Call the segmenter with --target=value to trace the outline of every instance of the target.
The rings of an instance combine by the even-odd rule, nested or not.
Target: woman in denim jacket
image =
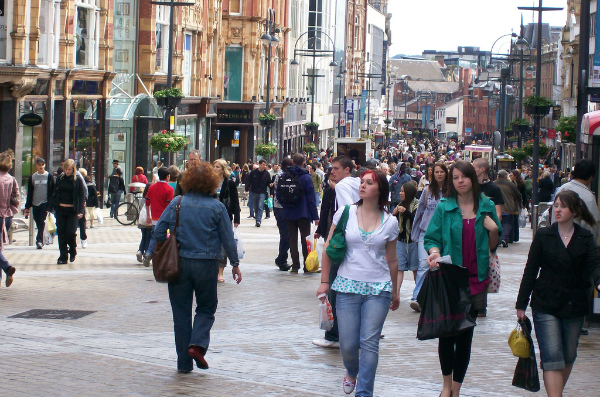
[[[174,198],[162,214],[154,230],[157,243],[167,240],[167,230],[173,230],[176,220],[176,207],[180,202],[179,224],[176,235],[179,246],[179,253],[181,265],[181,271],[178,281],[168,285],[169,296],[172,307],[176,349],[178,357],[177,367],[179,372],[189,373],[193,368],[193,358],[200,369],[208,369],[208,365],[204,357],[209,346],[211,329],[214,322],[217,305],[217,292],[218,260],[222,259],[221,246],[223,246],[232,266],[233,279],[239,284],[242,279],[235,241],[227,209],[222,203],[212,197],[221,182],[210,163],[204,162],[187,170],[182,176],[181,184],[186,194]],[[191,316],[194,293],[197,304],[193,325]]]

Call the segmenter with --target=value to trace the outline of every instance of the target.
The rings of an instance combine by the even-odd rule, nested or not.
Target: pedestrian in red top
[[[154,228],[163,212],[173,198],[174,194],[174,190],[168,183],[170,179],[170,175],[168,169],[165,167],[161,167],[158,172],[159,181],[150,186],[146,195],[146,206],[152,221],[152,234],[148,249],[144,255],[143,263],[145,267],[149,267],[151,259],[156,242],[154,234]]]
[[[147,177],[145,176],[143,167],[136,167],[135,174],[132,178],[131,183],[140,183],[147,184],[148,182]],[[130,188],[130,193],[132,193],[137,190],[144,190],[142,189],[137,189],[133,187]]]

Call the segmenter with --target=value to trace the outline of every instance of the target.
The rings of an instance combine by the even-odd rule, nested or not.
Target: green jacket
[[[462,237],[463,221],[460,209],[458,205],[455,197],[442,198],[437,206],[424,237],[424,247],[427,252],[434,247],[440,248],[441,256],[450,255],[453,264],[463,266],[462,243]],[[489,215],[498,226],[498,235],[502,236],[502,227],[496,213],[495,206],[489,198],[480,193],[479,206],[476,216],[475,225],[478,272],[478,277],[479,281],[483,281],[488,276],[489,262],[489,239],[487,230],[483,226],[485,215]],[[495,252],[495,248],[491,251]]]

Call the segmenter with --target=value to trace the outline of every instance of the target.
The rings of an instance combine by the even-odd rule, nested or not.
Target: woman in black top
[[[568,379],[577,354],[578,341],[585,316],[588,311],[589,294],[592,280],[596,289],[600,290],[600,257],[592,233],[574,222],[576,216],[594,227],[596,222],[584,203],[574,191],[564,190],[556,195],[553,206],[555,223],[537,231],[532,243],[520,287],[516,304],[517,316],[520,320],[525,319],[525,312],[530,298],[536,337],[540,348],[540,356],[545,388],[549,397],[561,396]]]
[[[235,229],[240,225],[240,214],[241,210],[239,202],[238,194],[236,185],[234,181],[230,179],[230,171],[228,170],[227,163],[224,159],[216,159],[213,164],[215,171],[221,180],[221,184],[217,189],[217,199],[224,204],[228,212],[231,222],[232,220]],[[218,282],[224,282],[223,273],[227,263],[227,257],[223,249],[222,251],[223,260],[219,260],[219,267]]]
[[[550,176],[550,174],[547,170],[543,175],[543,176],[539,183],[539,198],[538,196],[540,202],[548,202],[552,201],[552,195],[554,192],[554,185]]]
[[[77,177],[75,173],[75,163],[73,159],[69,159],[64,162],[63,167],[64,171],[59,175],[56,182],[52,199],[52,208],[55,213],[60,255],[56,264],[66,264],[68,255],[70,263],[74,261],[77,253],[76,248],[76,231],[79,219],[83,217],[86,203],[85,196],[87,188],[82,179]]]

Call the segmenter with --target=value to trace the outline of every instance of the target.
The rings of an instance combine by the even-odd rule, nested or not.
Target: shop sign
[[[42,117],[34,113],[28,113],[22,115],[19,120],[22,124],[28,126],[32,127],[40,125],[43,121]]]
[[[226,110],[217,110],[217,123],[227,123],[248,124],[252,124],[252,110],[244,109],[230,109]]]
[[[455,117],[446,117],[446,124],[456,124],[457,122],[457,118]]]
[[[553,106],[553,113],[552,120],[559,120],[561,116],[562,111],[562,107],[559,105],[555,106]]]
[[[233,139],[231,142],[231,147],[239,147],[239,140],[237,140]]]
[[[557,133],[555,129],[549,128],[547,134],[549,139],[556,139],[557,135]]]

